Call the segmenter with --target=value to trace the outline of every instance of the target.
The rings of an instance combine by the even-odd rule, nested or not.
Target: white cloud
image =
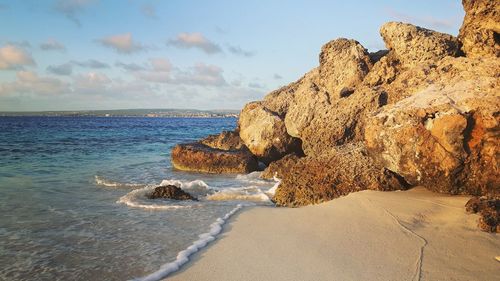
[[[150,62],[154,71],[161,71],[168,72],[172,70],[172,66],[169,60],[161,58],[154,58],[150,59]]]
[[[240,46],[231,46],[231,44],[228,48],[229,52],[236,55],[246,57],[251,57],[255,55],[256,54],[255,52],[242,49]]]
[[[88,88],[95,88],[96,86],[100,86],[108,84],[112,81],[111,80],[107,75],[101,73],[91,72],[87,72],[89,73],[82,74],[76,77],[75,80],[75,84],[73,84],[77,87]]]
[[[222,50],[220,46],[207,39],[203,34],[199,33],[179,33],[175,39],[168,40],[167,44],[179,48],[186,49],[195,48],[199,49],[208,54],[220,53]]]
[[[21,68],[24,66],[35,65],[35,62],[29,53],[28,53],[23,49],[19,47],[12,45],[6,45],[0,49],[0,69],[16,69]]]
[[[82,61],[73,61],[69,62],[80,67],[88,68],[97,69],[109,68],[109,65],[103,62],[93,59],[88,59],[90,60]]]
[[[22,48],[26,49],[30,49],[32,47],[30,42],[29,42],[25,40],[21,41],[10,41],[6,42],[6,45],[11,45]]]
[[[63,75],[67,76],[72,74],[73,68],[72,64],[70,63],[64,63],[66,64],[56,65],[51,65],[47,67],[47,71],[54,74],[59,75]]]
[[[57,0],[55,3],[55,10],[66,16],[69,20],[73,21],[76,25],[81,26],[81,23],[77,17],[77,15],[84,11],[89,5],[93,3],[99,1],[97,0]]]
[[[199,63],[192,67],[189,71],[180,73],[176,78],[176,83],[185,84],[189,85],[192,84],[204,86],[223,86],[227,84],[227,83],[222,74],[224,69],[214,65],[208,65],[203,63]]]
[[[157,17],[156,10],[154,6],[150,4],[143,4],[141,7],[141,11],[143,15],[147,17],[152,19],[156,19]]]
[[[457,23],[457,19],[461,21],[462,17],[458,18],[450,18],[446,19],[442,18],[436,18],[432,16],[416,16],[407,14],[394,10],[390,8],[386,8],[386,13],[394,19],[396,20],[414,24],[419,24],[425,26],[429,28],[440,29],[451,29],[455,27]]]
[[[45,42],[40,44],[40,49],[45,50],[50,50],[65,51],[66,49],[64,45],[52,38],[50,38]]]
[[[124,54],[128,54],[144,50],[146,48],[142,44],[134,42],[133,38],[131,33],[122,34],[114,35],[102,38],[97,40],[103,46],[111,48],[120,53]]]
[[[40,94],[48,95],[59,94],[64,93],[69,91],[68,85],[60,80],[55,78],[45,77],[40,77],[37,73],[29,71],[19,71],[16,76],[17,80],[13,82],[9,82],[0,84],[0,94],[4,95],[25,93]]]
[[[136,77],[145,81],[159,83],[164,83],[177,85],[196,86],[206,86],[219,87],[227,85],[227,83],[222,74],[224,69],[214,65],[208,65],[203,63],[199,63],[192,67],[186,70],[180,70],[173,67],[170,64],[167,60],[160,59],[150,60],[151,66],[149,69],[137,72]]]
[[[74,66],[83,67],[81,68],[100,69],[109,68],[109,65],[105,63],[92,59],[88,59],[90,60],[82,61],[75,61],[73,60],[63,64],[59,65],[50,65],[46,68],[48,72],[58,75],[63,75],[67,76],[72,74]]]
[[[264,89],[265,87],[265,86],[257,82],[250,82],[248,85],[248,87],[256,89]]]
[[[142,66],[135,63],[130,63],[116,62],[115,65],[116,66],[121,68],[127,71],[133,72],[138,71],[145,70],[145,67]]]

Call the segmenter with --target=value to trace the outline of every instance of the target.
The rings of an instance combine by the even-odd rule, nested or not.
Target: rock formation
[[[209,147],[227,151],[230,150],[238,150],[246,148],[240,137],[238,132],[232,131],[224,131],[217,135],[210,135],[201,140],[200,142],[205,145]]]
[[[500,100],[499,96],[500,80],[498,76],[500,69],[500,61],[449,57],[440,61],[429,69],[425,80],[416,81],[414,87],[407,89],[408,97],[377,111],[372,118],[368,119],[365,134],[365,141],[371,156],[388,169],[403,176],[406,181],[413,185],[423,185],[434,191],[456,194],[494,194],[500,185],[498,168],[499,125]]]
[[[423,185],[434,191],[446,193],[498,196],[500,192],[499,150],[500,144],[500,51],[499,43],[500,5],[494,0],[464,0],[465,17],[459,38],[405,23],[390,22],[382,26],[380,32],[388,49],[370,53],[357,41],[343,38],[330,41],[321,48],[318,66],[296,81],[266,95],[263,100],[250,103],[242,110],[238,124],[239,136],[250,152],[268,165],[262,176],[269,178],[276,174],[282,181],[277,189],[274,199],[279,206],[298,206],[317,203],[363,189],[386,190],[404,189],[416,185]],[[483,219],[489,223],[492,216]]]
[[[484,231],[491,232],[495,232],[500,233],[500,199],[496,198],[474,197],[468,201],[465,206],[467,213],[477,213],[481,216],[478,221],[478,227]]]
[[[290,136],[286,131],[285,124],[282,118],[276,113],[269,110],[261,102],[254,102],[246,105],[241,112],[238,123],[239,133],[242,140],[251,152],[266,164],[279,159],[290,152],[300,150],[300,141]]]
[[[492,0],[461,0],[466,14],[460,31],[459,38],[463,45],[462,49],[466,53],[467,57],[475,57],[479,58],[484,57],[489,57],[496,58],[500,57],[500,5],[498,1]]]
[[[201,172],[210,173],[248,173],[258,169],[258,163],[256,157],[251,154],[240,138],[237,132],[223,132],[218,135],[211,135],[197,142],[193,143],[178,144],[171,151],[172,163],[175,168],[180,170]]]
[[[405,182],[393,173],[381,167],[376,166],[367,154],[363,143],[352,143],[336,148],[319,156],[299,158],[288,157],[283,159],[281,163],[286,165],[287,170],[282,172],[278,171],[278,177],[281,177],[281,182],[273,199],[278,206],[285,206],[294,207],[320,203],[349,193],[366,189],[377,190],[394,190],[405,189],[408,187]],[[268,169],[274,169],[271,164]],[[267,171],[268,174],[273,172]]]
[[[417,65],[423,62],[428,62],[437,61],[447,56],[457,56],[461,53],[458,39],[450,35],[415,26],[410,24],[397,22],[390,22],[383,25],[380,30],[381,35],[387,47],[399,60],[402,64],[409,67]]]
[[[159,186],[154,189],[153,193],[152,193],[147,197],[150,199],[165,198],[163,199],[185,200],[192,200],[197,201],[197,199],[192,196],[188,193],[184,191],[180,188],[174,185],[167,185],[163,186]]]

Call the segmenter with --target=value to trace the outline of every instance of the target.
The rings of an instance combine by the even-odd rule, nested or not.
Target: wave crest
[[[95,175],[94,179],[96,185],[110,187],[141,187],[146,186],[143,184],[129,183],[125,183],[114,181],[109,180],[97,175]]]
[[[166,210],[177,209],[190,208],[197,205],[190,204],[191,202],[182,201],[183,204],[173,205],[163,200],[158,201],[158,200],[153,201],[152,199],[148,199],[147,196],[152,193],[156,186],[146,186],[146,187],[134,190],[130,192],[119,198],[117,203],[124,204],[130,207],[136,208],[140,208],[154,210]]]

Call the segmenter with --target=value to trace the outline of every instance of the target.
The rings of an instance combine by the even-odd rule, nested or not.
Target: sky
[[[458,33],[464,14],[460,0],[423,0],[417,1],[395,0],[366,1],[308,0],[257,0],[253,1],[221,0],[27,0],[0,1],[0,111],[28,111],[157,108],[239,109],[247,102],[260,99],[267,93],[300,78],[304,73],[318,65],[318,56],[321,46],[331,40],[341,37],[355,39],[371,52],[385,48],[379,33],[380,26],[387,21],[402,21],[454,35]]]

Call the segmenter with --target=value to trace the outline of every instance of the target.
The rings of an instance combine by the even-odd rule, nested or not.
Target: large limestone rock
[[[214,148],[224,150],[233,150],[246,149],[245,145],[239,136],[239,133],[235,131],[224,131],[217,135],[210,135],[201,140],[200,142],[205,145]]]
[[[301,157],[295,154],[289,154],[278,160],[273,162],[269,164],[266,168],[261,174],[261,178],[268,179],[272,179],[276,177],[280,179],[285,177],[289,172],[297,163]]]
[[[292,137],[287,133],[284,121],[279,115],[263,106],[262,102],[253,102],[246,105],[241,112],[238,123],[239,133],[242,140],[249,150],[263,162],[267,164],[291,152],[300,151],[300,141]]]
[[[229,150],[224,150],[210,147],[201,143],[197,142],[196,143],[178,144],[172,150],[171,155],[174,168],[186,171],[192,171],[210,173],[248,173],[258,169],[258,164],[255,158],[247,149]]]
[[[500,5],[499,1],[491,0],[461,0],[466,14],[459,34],[459,38],[463,45],[462,49],[468,57],[500,57]]]
[[[367,156],[363,143],[355,143],[335,148],[318,156],[295,159],[291,157],[287,159],[283,158],[279,164],[286,165],[287,171],[277,176],[281,178],[281,182],[277,189],[273,199],[278,206],[282,206],[295,207],[324,202],[349,193],[366,189],[377,190],[397,190],[407,188],[407,185],[392,173],[376,165],[371,158]],[[274,168],[279,174],[281,170],[278,166]]]
[[[460,44],[458,39],[448,34],[441,33],[401,22],[390,22],[385,24],[381,27],[380,32],[388,49],[398,58],[403,65],[409,66],[413,66],[423,62],[436,61],[448,56],[458,56],[460,53]]]
[[[363,125],[361,121],[366,114],[379,108],[381,97],[385,93],[363,86],[359,86],[347,95],[343,96],[331,94],[319,86],[319,69],[314,69],[303,78],[300,85],[295,91],[293,100],[290,104],[288,111],[285,117],[285,123],[287,131],[290,135],[301,139],[303,152],[309,156],[318,155],[336,146],[344,144],[349,142],[362,140],[363,137],[362,130]]]
[[[319,57],[320,66],[319,67],[319,84],[321,88],[332,96],[343,96],[348,95],[354,91],[355,86],[359,84],[367,74],[372,64],[370,56],[366,49],[358,41],[340,38],[329,42],[322,47]]]
[[[282,87],[277,90],[273,91],[265,96],[262,102],[263,106],[269,110],[273,112],[279,116],[283,119],[287,112],[290,104],[293,99],[295,92],[300,84],[303,78],[302,78],[295,82],[291,83],[288,85]]]
[[[427,72],[426,78],[405,90],[409,96],[394,104],[382,108],[373,118],[369,118],[365,131],[365,143],[372,157],[388,169],[404,177],[406,181],[413,185],[423,185],[434,191],[456,194],[498,194],[500,185],[498,161],[499,157],[500,137],[500,80],[498,76],[500,72],[500,61],[449,57],[441,61]]]

